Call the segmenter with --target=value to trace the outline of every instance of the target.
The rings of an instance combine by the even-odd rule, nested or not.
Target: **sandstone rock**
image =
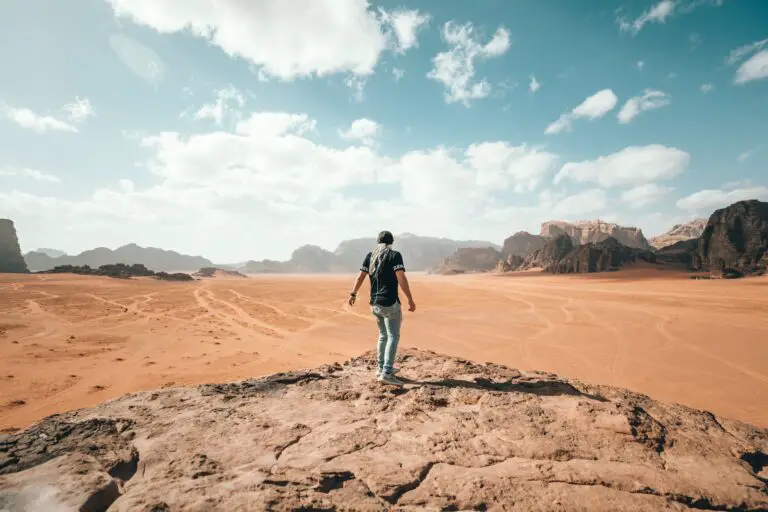
[[[547,270],[569,254],[574,250],[574,244],[571,238],[566,234],[561,234],[546,242],[542,248],[530,254],[518,267],[522,270],[526,270],[536,268]]]
[[[624,246],[614,238],[610,237],[600,242],[587,244],[577,247],[562,259],[548,266],[546,270],[555,273],[583,273],[600,272],[617,270],[624,265],[638,261],[643,261],[655,264],[656,260],[654,253],[649,250],[645,250]]]
[[[25,273],[29,271],[22,255],[13,221],[6,219],[0,219],[0,273]]]
[[[660,249],[680,242],[699,238],[703,232],[708,219],[696,219],[687,223],[681,224],[677,224],[668,231],[650,239],[650,245],[657,249]]]
[[[561,379],[551,374],[520,371],[490,363],[480,364],[422,351],[404,350],[397,361],[407,386],[399,390],[375,382],[373,353],[339,364],[234,383],[136,393],[95,407],[47,418],[29,429],[0,438],[0,453],[7,458],[0,475],[0,506],[24,502],[44,484],[51,496],[75,510],[145,511],[156,510],[474,510],[550,511],[766,510],[768,506],[768,431],[681,406],[664,404],[625,390]],[[101,508],[83,507],[90,500]]]
[[[697,254],[699,243],[699,239],[695,238],[694,239],[684,240],[665,246],[655,252],[656,260],[661,263],[672,264],[681,264],[686,266],[687,268],[692,269],[696,267],[698,259]]]
[[[293,272],[319,273],[331,271],[335,261],[334,254],[317,246],[311,245],[305,245],[293,251],[291,258],[288,265]]]
[[[522,230],[504,240],[502,251],[502,256],[506,259],[513,255],[520,256],[524,258],[535,251],[544,247],[548,239],[542,236],[531,234]]]
[[[541,227],[541,236],[552,238],[565,233],[572,238],[574,244],[580,245],[599,242],[611,237],[616,239],[624,246],[647,250],[651,248],[644,236],[641,229],[633,227],[625,227],[610,223],[594,220],[596,221],[583,221],[572,223],[561,221],[551,221],[543,223]]]
[[[475,272],[487,272],[495,269],[501,259],[501,253],[497,250],[491,247],[484,248],[463,248],[457,249],[452,256],[444,260],[437,270],[437,273],[450,274],[454,273]]]
[[[710,216],[699,243],[697,264],[700,269],[718,272],[725,268],[733,269],[747,275],[766,272],[768,245],[768,203],[755,200],[737,202],[725,208],[717,210]]]

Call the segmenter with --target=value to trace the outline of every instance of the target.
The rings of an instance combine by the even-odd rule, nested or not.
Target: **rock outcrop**
[[[0,273],[26,273],[28,269],[21,252],[16,231],[13,222],[7,219],[0,219]]]
[[[646,250],[652,248],[644,236],[641,229],[633,227],[625,227],[610,223],[594,220],[596,221],[582,221],[573,223],[561,221],[551,221],[543,223],[541,227],[541,235],[548,238],[553,238],[561,234],[568,234],[575,244],[580,245],[600,242],[610,237],[615,238],[624,246]]]
[[[733,269],[744,275],[765,273],[768,268],[768,203],[755,200],[737,202],[723,209],[716,210],[710,217],[699,241],[696,265],[698,269],[720,272],[724,269]]]
[[[130,279],[136,277],[150,277],[156,279],[170,281],[191,281],[195,279],[187,273],[168,273],[163,271],[157,272],[147,269],[144,265],[138,264],[128,265],[119,263],[115,264],[103,265],[97,268],[92,268],[87,265],[80,266],[66,265],[58,266],[53,269],[44,271],[36,272],[42,274],[58,274],[62,273],[83,275],[100,276],[123,279]]]
[[[224,269],[216,267],[205,267],[191,275],[197,278],[209,278],[224,277],[245,278],[249,277],[239,272],[234,270]]]
[[[768,431],[679,405],[659,403],[646,396],[607,386],[593,386],[544,373],[520,371],[490,363],[480,364],[421,351],[403,350],[398,361],[406,385],[404,390],[380,385],[373,377],[375,366],[372,352],[345,363],[240,382],[135,393],[96,407],[50,417],[25,430],[0,437],[0,509],[29,510],[34,502],[43,510],[159,511],[164,510],[509,510],[513,511],[584,510],[596,511],[723,510],[755,511],[768,509]]]
[[[523,257],[524,258],[535,251],[543,248],[549,239],[540,235],[531,234],[524,231],[520,231],[505,239],[502,248],[502,256],[505,260],[514,255]]]
[[[561,234],[546,242],[542,248],[528,255],[524,260],[516,269],[527,270],[535,268],[540,268],[544,270],[548,270],[554,265],[564,258],[574,250],[574,244],[571,238],[566,234]]]
[[[699,266],[698,262],[699,260],[697,255],[699,244],[699,239],[695,238],[694,239],[684,240],[662,247],[655,252],[656,259],[659,263],[670,264],[677,264],[684,265],[687,269],[692,270]]]
[[[642,261],[655,264],[656,258],[652,251],[639,249],[625,246],[614,238],[610,237],[602,241],[576,247],[567,255],[555,263],[551,264],[546,270],[555,273],[585,273],[615,271],[627,264]]]
[[[660,249],[680,242],[699,238],[703,232],[707,223],[707,219],[696,219],[687,223],[674,225],[669,231],[650,239],[650,245],[656,249]]]
[[[45,253],[37,252],[29,252],[24,257],[31,271],[49,270],[57,266],[69,265],[74,266],[88,266],[94,268],[106,265],[122,263],[129,264],[141,264],[154,271],[192,271],[202,267],[213,266],[212,262],[205,258],[198,256],[189,256],[173,251],[149,247],[141,247],[135,244],[129,244],[114,250],[102,247],[86,251],[74,256],[63,256],[52,258]]]
[[[491,247],[484,248],[461,248],[456,250],[452,256],[444,260],[439,267],[436,272],[444,274],[451,274],[473,272],[486,272],[494,270],[502,258],[502,254],[497,250]]]

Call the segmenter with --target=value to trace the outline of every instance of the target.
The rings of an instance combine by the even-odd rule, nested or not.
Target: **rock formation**
[[[684,240],[662,247],[655,252],[656,259],[659,263],[670,264],[680,264],[691,270],[699,266],[696,262],[699,261],[697,255],[699,243],[699,239],[695,238],[694,239]]]
[[[215,267],[204,267],[197,272],[191,275],[194,277],[201,278],[230,277],[243,278],[249,277],[237,271],[233,270],[224,269]]]
[[[699,242],[696,265],[700,269],[716,272],[731,268],[745,275],[767,272],[768,268],[768,203],[754,200],[736,202],[725,208],[717,210],[711,215]]]
[[[607,386],[593,386],[543,373],[519,371],[491,363],[481,364],[408,349],[398,357],[406,388],[384,387],[373,378],[375,365],[372,352],[344,363],[246,381],[135,393],[90,409],[52,416],[25,430],[0,437],[0,509],[30,510],[34,503],[42,510],[164,511],[169,510],[508,510],[515,511],[576,510],[605,511],[714,510],[755,511],[768,509],[768,431],[682,406],[659,403],[646,396]]]
[[[16,231],[13,222],[7,219],[0,219],[0,273],[25,273],[28,271],[27,266],[21,252]]]
[[[548,239],[542,236],[528,233],[529,232],[521,231],[505,239],[502,248],[502,256],[505,260],[514,255],[523,257],[524,258],[535,251],[544,247]]]
[[[289,264],[291,271],[301,273],[320,273],[333,271],[335,266],[335,258],[333,253],[314,245],[305,245],[293,251]],[[357,268],[349,270],[354,272]]]
[[[141,264],[154,271],[173,271],[194,270],[204,267],[213,265],[208,259],[198,256],[189,256],[172,251],[149,247],[141,247],[135,244],[129,244],[113,250],[104,247],[85,251],[75,256],[64,256],[52,258],[46,254],[38,252],[29,252],[24,257],[31,271],[47,270],[64,265],[98,267],[105,265],[121,263],[128,264]]]
[[[55,249],[47,248],[39,248],[31,252],[41,253],[45,254],[52,258],[55,258],[63,256],[67,256],[66,252]]]
[[[437,270],[437,273],[448,274],[471,272],[487,272],[495,269],[501,259],[502,255],[499,251],[491,247],[484,248],[460,248],[456,250],[452,256],[444,260]]]
[[[542,248],[528,255],[518,267],[521,270],[526,270],[534,268],[539,268],[547,270],[573,251],[574,244],[571,238],[566,234],[561,234],[546,242]]]
[[[574,243],[580,245],[599,242],[611,237],[616,239],[624,246],[647,250],[651,248],[644,236],[641,229],[633,227],[625,227],[610,223],[594,220],[596,221],[583,221],[572,223],[561,221],[551,221],[543,223],[541,227],[541,235],[548,238],[553,238],[561,234],[566,234],[571,237]]]
[[[58,266],[50,270],[36,272],[43,274],[61,274],[61,273],[82,275],[103,276],[114,278],[129,279],[136,277],[150,277],[161,280],[172,281],[191,281],[195,279],[187,273],[168,273],[163,271],[157,272],[147,269],[144,265],[140,264],[127,265],[119,263],[113,264],[103,265],[97,268],[92,268],[87,265],[80,266],[66,265]]]
[[[617,270],[624,265],[638,261],[643,261],[655,264],[656,259],[653,251],[624,246],[614,238],[610,237],[604,240],[576,247],[568,254],[557,262],[550,265],[546,270],[555,273],[584,273],[601,272]]]
[[[703,232],[708,219],[696,219],[687,223],[674,225],[669,231],[650,239],[650,245],[657,249],[669,246],[679,242],[699,238]]]

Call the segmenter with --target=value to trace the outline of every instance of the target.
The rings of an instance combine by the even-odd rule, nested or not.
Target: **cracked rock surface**
[[[21,432],[0,436],[0,510],[162,511],[255,510],[485,510],[551,511],[768,510],[768,431],[678,405],[667,405],[625,390],[565,380],[551,374],[523,372],[493,364],[481,364],[416,350],[403,350],[398,360],[406,385],[402,390],[375,381],[373,353],[339,364],[233,383],[135,393],[90,409],[52,416]]]

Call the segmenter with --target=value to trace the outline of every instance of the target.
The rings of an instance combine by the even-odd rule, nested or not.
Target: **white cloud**
[[[427,74],[428,78],[441,82],[445,88],[444,98],[447,103],[462,102],[465,106],[469,106],[471,100],[486,98],[491,93],[491,85],[484,79],[474,82],[475,68],[475,60],[497,57],[505,53],[511,45],[509,31],[503,27],[498,28],[490,41],[483,46],[477,39],[473,25],[469,23],[460,25],[448,21],[443,27],[442,36],[445,42],[451,47],[448,51],[438,53],[433,59],[433,69]]]
[[[399,10],[390,14],[382,11],[382,21],[391,26],[396,38],[396,51],[401,54],[414,47],[418,46],[417,41],[417,32],[427,24],[430,18],[428,14],[420,12],[416,10]]]
[[[365,92],[364,91],[366,83],[366,79],[352,75],[348,75],[344,81],[344,85],[349,88],[352,92],[351,99],[358,103],[360,103],[364,100],[365,96]]]
[[[541,86],[541,85],[533,75],[531,75],[530,80],[529,86],[529,90],[531,93],[535,93]]]
[[[86,119],[95,116],[95,111],[88,98],[80,99],[78,96],[75,101],[64,106],[63,108],[67,114],[68,120],[75,124],[78,124]]]
[[[393,68],[392,72],[396,82],[399,82],[403,77],[405,73],[405,70],[398,68]]]
[[[245,99],[241,92],[233,86],[231,85],[216,91],[216,99],[214,103],[204,104],[193,116],[195,120],[206,119],[212,119],[217,125],[221,126],[225,117],[233,117],[238,120],[240,116],[239,108],[244,106]]]
[[[121,179],[118,181],[118,185],[121,191],[125,193],[130,193],[134,192],[135,188],[134,184],[131,180],[125,179]]]
[[[681,150],[657,144],[643,146],[629,146],[615,153],[592,160],[565,163],[554,179],[555,185],[567,179],[577,182],[591,182],[596,183],[603,187],[608,187],[628,185],[639,185],[656,181],[672,178],[682,173],[687,167],[690,161],[689,154]]]
[[[677,201],[676,206],[681,209],[691,212],[710,212],[715,209],[722,208],[741,200],[757,199],[759,200],[768,201],[768,187],[762,186],[756,186],[748,188],[740,188],[731,190],[719,189],[713,189],[703,190],[684,197]]]
[[[588,190],[566,197],[556,203],[552,211],[555,215],[562,216],[578,216],[603,211],[607,206],[607,201],[606,192],[601,189],[588,189]]]
[[[570,111],[563,114],[554,122],[549,125],[544,132],[547,134],[555,134],[571,130],[572,121],[578,119],[585,119],[592,120],[600,118],[615,108],[618,99],[611,89],[603,89],[585,99],[582,103]]]
[[[0,114],[23,128],[42,134],[43,133],[59,131],[64,132],[77,133],[78,129],[73,125],[48,115],[40,115],[27,108],[19,107],[14,107],[4,103],[0,103]]]
[[[629,204],[630,208],[635,209],[639,209],[651,204],[658,202],[674,189],[670,187],[663,186],[653,183],[648,183],[631,188],[623,192],[621,196],[622,201]]]
[[[748,55],[763,49],[768,43],[768,38],[763,40],[757,41],[743,45],[742,46],[731,51],[724,61],[728,65],[734,65]]]
[[[747,161],[754,154],[756,150],[752,150],[744,151],[738,155],[737,160],[738,162],[743,163]]]
[[[641,61],[637,61],[636,66],[639,71],[642,71],[645,65],[644,61],[640,60]]]
[[[53,175],[44,173],[34,169],[22,168],[20,169],[0,169],[0,176],[5,176],[26,177],[40,182],[55,183],[59,183],[61,180],[57,177]]]
[[[644,111],[661,108],[670,104],[671,100],[668,94],[657,90],[646,89],[643,95],[633,97],[627,100],[617,115],[619,122],[623,124],[629,123],[637,116]]]
[[[347,140],[354,140],[362,142],[364,145],[373,146],[377,138],[381,136],[382,130],[381,125],[369,119],[362,118],[353,121],[347,130],[339,130],[338,133],[341,138]]]
[[[701,92],[705,94],[712,91],[715,88],[713,84],[709,83],[705,83],[700,86],[700,88]]]
[[[640,32],[647,23],[665,23],[668,18],[673,14],[677,3],[673,0],[663,0],[653,5],[652,7],[637,18],[631,21],[627,21],[621,18],[617,20],[620,28],[623,31],[631,32],[634,35]]]
[[[425,16],[415,11],[377,12],[365,0],[262,0],[249,2],[240,0],[196,1],[173,0],[160,2],[141,0],[107,0],[117,16],[152,28],[161,33],[187,33],[207,40],[230,56],[242,58],[260,69],[264,76],[287,80],[305,76],[325,76],[338,73],[349,73],[359,76],[367,76],[373,73],[382,53],[389,48],[401,53],[416,44],[416,32],[426,21]]]
[[[733,80],[735,84],[744,84],[751,81],[768,78],[768,50],[762,50],[743,63],[737,70]]]

